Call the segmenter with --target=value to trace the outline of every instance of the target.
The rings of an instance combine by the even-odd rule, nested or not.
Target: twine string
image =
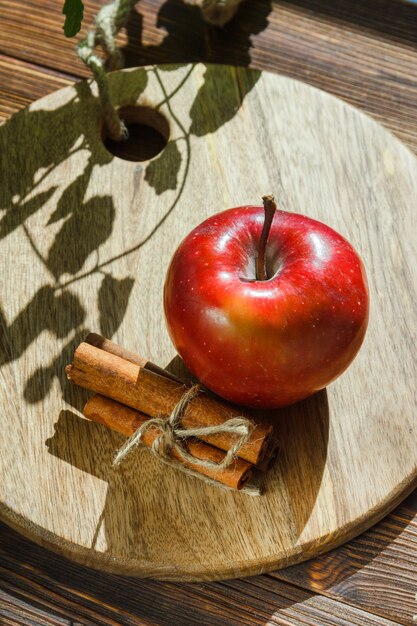
[[[128,129],[119,116],[111,100],[108,79],[106,72],[106,66],[110,71],[123,68],[124,63],[122,51],[117,47],[115,40],[118,33],[125,23],[129,14],[137,0],[114,0],[101,8],[96,17],[94,26],[83,40],[79,42],[76,49],[78,57],[89,67],[96,81],[104,120],[109,138],[118,141],[126,140],[128,136]],[[222,26],[232,18],[242,0],[185,0],[189,3],[200,7],[205,20],[212,25]],[[106,62],[93,51],[97,45],[101,45],[106,58]]]
[[[151,451],[159,460],[188,474],[196,477],[210,484],[229,490],[230,488],[185,466],[184,462],[199,467],[221,471],[229,466],[237,456],[240,449],[249,439],[254,428],[253,424],[248,419],[241,417],[234,417],[221,424],[212,426],[204,426],[186,429],[180,427],[181,418],[187,406],[202,390],[201,385],[197,384],[186,391],[176,405],[168,418],[158,417],[149,419],[132,434],[118,451],[112,464],[117,465],[131,452],[133,448],[139,445],[148,429],[156,428],[161,432],[150,447]],[[236,435],[236,441],[226,453],[220,462],[199,459],[190,454],[186,446],[187,439],[221,433],[228,433]],[[260,489],[253,485],[245,485],[241,490],[250,495],[260,495]],[[171,454],[174,449],[182,461],[173,460]]]
[[[109,138],[118,141],[128,139],[128,131],[124,123],[120,118],[111,100],[108,79],[105,66],[105,61],[94,52],[95,46],[100,44],[106,56],[108,69],[113,70],[123,67],[123,57],[122,53],[115,43],[115,37],[124,24],[132,8],[137,0],[114,0],[110,3],[102,7],[96,17],[94,28],[89,31],[86,37],[77,46],[77,53],[79,57],[91,70],[97,85],[103,115]]]

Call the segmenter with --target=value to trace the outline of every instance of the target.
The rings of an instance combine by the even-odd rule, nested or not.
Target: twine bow
[[[232,463],[241,447],[247,443],[255,426],[248,419],[238,417],[232,418],[219,425],[199,427],[184,429],[179,425],[186,406],[202,391],[201,385],[196,384],[184,393],[181,399],[177,404],[168,418],[159,417],[150,419],[137,429],[133,434],[119,450],[114,460],[114,464],[118,465],[135,446],[139,445],[146,431],[150,428],[157,428],[161,434],[155,439],[151,447],[151,452],[161,460],[173,465],[181,467],[181,462],[175,462],[171,460],[171,450],[175,450],[183,461],[198,466],[217,470],[221,470],[227,467]],[[220,463],[198,459],[189,453],[185,443],[188,438],[201,437],[220,433],[229,433],[237,436],[235,443],[227,452]],[[183,468],[187,473],[187,469]]]

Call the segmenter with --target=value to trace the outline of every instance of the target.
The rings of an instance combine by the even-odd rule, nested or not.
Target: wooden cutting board
[[[415,435],[415,348],[417,159],[379,124],[333,97],[289,78],[233,67],[188,65],[134,69],[111,75],[112,98],[135,120],[156,127],[169,142],[155,158],[138,163],[114,157],[103,144],[100,111],[92,86],[84,81],[32,104],[0,127],[1,372],[0,514],[6,522],[40,544],[87,565],[121,573],[177,580],[205,580],[261,573],[309,558],[344,542],[376,522],[409,493],[415,484],[417,451]],[[369,330],[363,347],[350,369],[324,392],[274,415],[282,451],[265,484],[265,495],[257,498],[215,489],[158,463],[144,448],[115,470],[110,463],[123,438],[82,418],[80,410],[86,395],[66,382],[63,370],[75,346],[92,329],[164,366],[176,359],[163,318],[162,291],[166,267],[180,240],[203,219],[230,206],[260,202],[260,196],[273,190],[281,207],[320,219],[347,236],[363,257],[370,281],[371,307]]]

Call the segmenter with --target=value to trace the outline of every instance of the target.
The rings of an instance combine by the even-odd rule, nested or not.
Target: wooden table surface
[[[126,578],[96,572],[72,563],[33,544],[5,526],[0,524],[0,624],[68,624],[218,625],[222,624],[349,625],[373,625],[412,624],[417,610],[417,491],[387,518],[360,537],[320,558],[268,575],[220,583],[178,584]],[[291,2],[249,1],[241,7],[238,17],[223,30],[212,32],[202,24],[198,10],[177,0],[142,0],[129,20],[126,31],[119,36],[120,44],[125,47],[126,66],[199,60],[244,65],[279,72],[305,81],[348,101],[374,117],[417,153],[417,6],[393,0],[370,0],[363,4],[348,0],[295,0]],[[0,0],[0,121],[37,99],[89,74],[74,57],[74,40],[64,40],[60,0]],[[86,2],[85,25],[89,25],[101,2]]]

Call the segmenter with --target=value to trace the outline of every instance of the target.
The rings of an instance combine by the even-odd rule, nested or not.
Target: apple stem
[[[259,242],[258,253],[256,261],[256,276],[257,280],[267,280],[268,276],[267,275],[265,259],[266,253],[266,246],[268,238],[274,215],[277,209],[273,194],[269,194],[262,197],[265,214],[265,218],[263,228]]]

